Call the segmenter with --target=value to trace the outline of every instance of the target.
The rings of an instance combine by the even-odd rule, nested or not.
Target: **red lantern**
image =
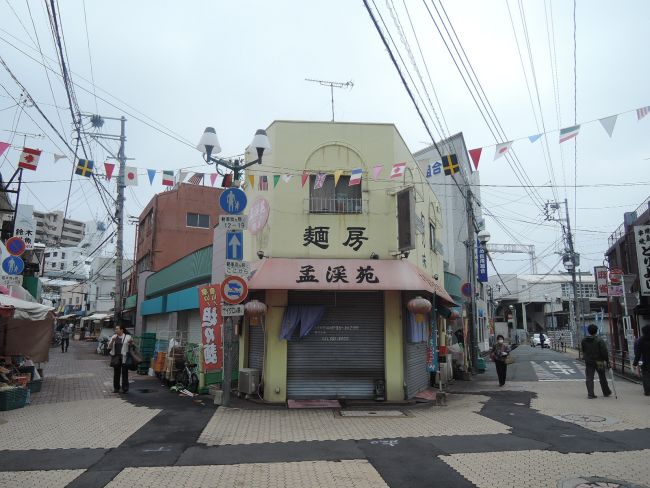
[[[416,315],[416,322],[420,322],[424,321],[424,315],[429,313],[432,309],[432,305],[430,301],[419,296],[412,299],[407,303],[408,310]]]
[[[267,306],[263,303],[257,300],[251,300],[244,305],[245,313],[250,319],[250,325],[259,325],[259,319],[262,315],[266,314]]]

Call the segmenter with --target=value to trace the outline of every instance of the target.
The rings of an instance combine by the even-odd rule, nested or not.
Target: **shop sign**
[[[428,372],[433,373],[438,372],[438,352],[437,341],[436,314],[430,314],[431,320],[429,326],[429,338],[427,350],[427,368]]]
[[[200,313],[202,320],[201,330],[204,362],[204,371],[209,372],[220,370],[223,366],[223,340],[222,336],[223,316],[221,308],[221,296],[219,284],[210,284],[198,288],[199,297]]]
[[[16,216],[14,236],[21,238],[24,242],[27,250],[32,250],[34,246],[34,242],[36,233],[36,223],[33,217],[32,206],[18,204],[16,212]]]
[[[379,278],[375,273],[373,266],[359,266],[354,270],[348,271],[344,265],[334,266],[328,266],[324,277],[317,275],[315,266],[308,264],[301,267],[296,278],[296,283],[317,283],[324,279],[328,283],[338,283],[336,282],[348,283],[352,280],[357,283],[370,283],[375,284],[380,282]]]
[[[224,229],[228,231],[241,230],[246,230],[247,226],[247,217],[242,215],[221,215],[219,221],[220,219],[220,224]]]
[[[330,226],[308,226],[304,231],[302,239],[303,239],[303,246],[307,247],[311,245],[324,250],[329,248],[330,244],[329,239]],[[351,248],[356,252],[360,250],[363,245],[368,239],[365,235],[366,227],[352,226],[354,227],[347,227],[347,239],[340,244]]]
[[[0,274],[0,284],[7,286],[21,286],[23,283],[23,275],[14,275]]]
[[[240,276],[246,278],[250,275],[250,264],[248,261],[226,260],[225,265],[225,274],[228,275]]]
[[[253,203],[249,212],[249,225],[248,229],[251,234],[254,235],[258,234],[266,225],[269,216],[270,208],[269,202],[265,199],[259,196]]]
[[[477,257],[478,265],[477,276],[477,280],[482,283],[486,283],[488,280],[488,274],[486,253],[485,250],[477,238]]]
[[[608,276],[607,267],[603,266],[595,266],[594,269],[594,277],[595,275],[598,297],[608,297],[608,287],[607,280]]]
[[[622,283],[623,277],[623,270],[616,268],[612,268],[609,272],[609,276],[610,284],[608,288],[608,295],[610,296],[619,297],[623,296],[623,287]]]
[[[634,226],[634,233],[637,255],[639,282],[640,280],[640,294],[643,296],[650,296],[650,225]]]
[[[223,304],[222,307],[222,315],[225,317],[240,316],[244,316],[244,305],[237,305]]]
[[[352,338],[351,334],[358,333],[360,329],[359,325],[350,325],[338,324],[336,325],[321,325],[315,328],[312,333],[321,342],[326,342],[330,343],[335,342],[350,342]]]

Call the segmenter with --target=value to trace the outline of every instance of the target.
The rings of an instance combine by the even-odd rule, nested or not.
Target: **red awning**
[[[259,261],[253,265],[254,271],[249,281],[249,288],[259,290],[281,289],[286,290],[321,290],[354,291],[399,290],[410,291],[427,291],[434,294],[447,306],[456,306],[453,300],[440,284],[425,273],[407,261],[401,260],[343,259],[267,258]]]

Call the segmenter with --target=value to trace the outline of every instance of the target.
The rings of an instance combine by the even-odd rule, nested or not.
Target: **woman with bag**
[[[497,335],[497,340],[492,349],[490,356],[495,365],[499,381],[499,386],[503,386],[505,384],[506,378],[508,359],[510,352],[510,347],[504,343],[504,337],[501,335]]]
[[[116,328],[116,333],[111,338],[108,346],[111,359],[110,364],[114,371],[114,393],[119,393],[120,389],[120,379],[121,377],[122,392],[127,393],[129,388],[128,375],[129,367],[127,363],[127,359],[130,347],[133,341],[131,337],[124,326],[120,324]]]

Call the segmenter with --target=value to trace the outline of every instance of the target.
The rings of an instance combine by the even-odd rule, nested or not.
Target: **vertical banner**
[[[223,340],[222,335],[223,323],[223,319],[221,307],[221,301],[220,284],[210,284],[198,288],[199,297],[200,313],[202,320],[201,330],[204,362],[204,371],[207,373],[222,369],[223,365]]]
[[[650,225],[634,226],[634,235],[637,253],[638,273],[640,285],[640,294],[643,296],[650,296]]]
[[[477,277],[478,281],[485,284],[488,280],[487,259],[485,250],[477,238],[477,260],[478,264],[477,269]]]
[[[607,281],[608,275],[607,266],[595,266],[594,269],[594,274],[596,282],[598,297],[608,297],[608,285]]]
[[[608,287],[608,296],[621,297],[623,296],[623,286],[622,282],[623,278],[623,271],[617,268],[613,268],[609,270],[609,278],[610,284]]]
[[[429,340],[427,350],[427,368],[428,372],[433,373],[438,372],[438,357],[437,334],[436,313],[432,310],[430,315],[429,328]]]

